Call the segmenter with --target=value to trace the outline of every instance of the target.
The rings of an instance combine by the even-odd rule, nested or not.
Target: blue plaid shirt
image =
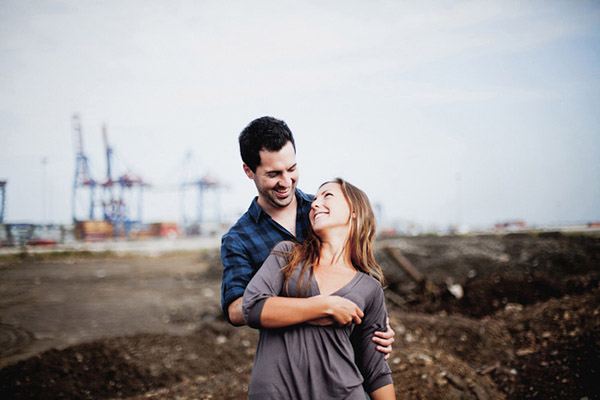
[[[297,210],[296,223],[296,237],[276,222],[259,206],[256,197],[252,202],[248,210],[222,238],[221,247],[221,259],[224,268],[221,289],[221,304],[225,316],[229,321],[228,307],[236,299],[243,296],[245,288],[253,276],[269,255],[273,247],[281,241],[289,240],[301,242],[306,238],[310,226],[309,213],[313,196],[296,189]]]

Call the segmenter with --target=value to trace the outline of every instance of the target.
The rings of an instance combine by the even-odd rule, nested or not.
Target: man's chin
[[[271,199],[271,203],[275,206],[279,208],[284,208],[288,206],[292,203],[294,197],[294,193],[293,192],[287,197],[283,198],[279,198],[275,195],[270,197]]]

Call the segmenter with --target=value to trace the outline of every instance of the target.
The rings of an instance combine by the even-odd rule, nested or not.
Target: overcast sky
[[[211,173],[229,186],[221,198],[223,212],[231,219],[246,210],[256,190],[242,172],[236,137],[250,120],[268,114],[285,120],[296,136],[301,188],[310,193],[325,179],[340,175],[367,191],[373,202],[383,205],[384,218],[443,226],[452,223],[480,226],[518,217],[532,224],[584,222],[600,218],[600,2],[545,2],[255,1],[0,1],[0,179],[8,180],[5,220],[69,222],[75,158],[71,114],[81,113],[85,144],[96,179],[102,179],[104,164],[100,124],[107,122],[109,138],[116,150],[118,173],[130,169],[155,186],[146,193],[145,220],[177,220],[181,216],[177,196],[170,188],[180,182],[186,152],[193,152],[197,174]]]

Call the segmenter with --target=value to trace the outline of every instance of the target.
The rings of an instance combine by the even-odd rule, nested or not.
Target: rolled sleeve
[[[223,312],[229,322],[228,307],[235,300],[243,296],[245,288],[252,276],[254,272],[248,253],[240,237],[236,235],[226,235],[222,237],[221,250],[221,259],[223,266],[223,272],[221,288],[221,304]]]
[[[261,328],[261,316],[265,303],[268,298],[280,295],[283,289],[284,283],[284,277],[282,269],[287,263],[286,253],[291,249],[292,244],[289,242],[282,242],[276,246],[261,267],[248,284],[244,293],[243,302],[243,313],[248,326],[255,328]]]

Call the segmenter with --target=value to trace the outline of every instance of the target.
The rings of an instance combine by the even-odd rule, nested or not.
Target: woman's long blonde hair
[[[367,195],[357,187],[340,178],[335,178],[334,180],[323,183],[320,187],[328,183],[338,183],[341,187],[342,192],[350,207],[350,229],[344,250],[345,255],[349,255],[353,266],[358,270],[368,274],[384,285],[384,276],[381,268],[375,259],[373,250],[376,230],[375,217]],[[304,277],[308,269],[310,277],[313,273],[313,266],[319,263],[320,256],[321,240],[314,231],[311,225],[306,239],[303,243],[295,245],[287,256],[288,261],[282,270],[284,274],[286,288],[295,268],[301,267],[298,283],[298,290],[305,290],[309,280]],[[301,281],[305,281],[301,289]]]

